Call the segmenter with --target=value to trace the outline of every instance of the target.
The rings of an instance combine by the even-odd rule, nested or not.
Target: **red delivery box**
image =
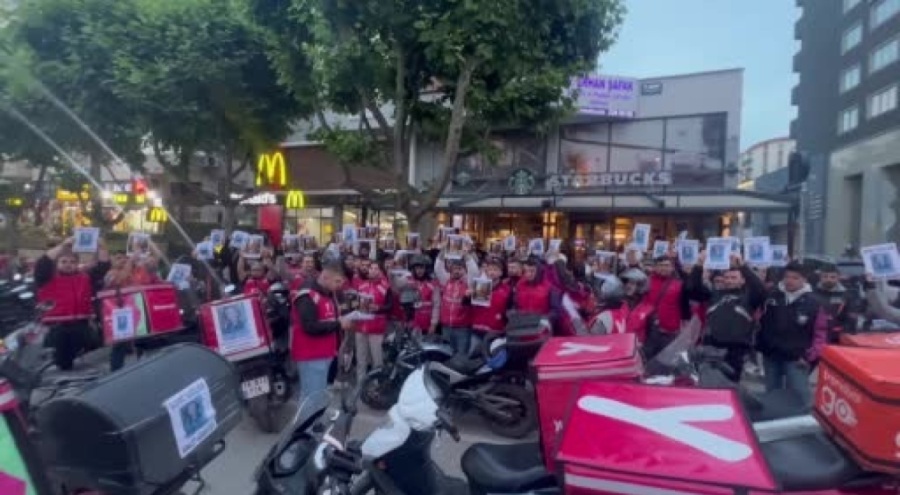
[[[175,287],[171,284],[156,284],[103,291],[97,294],[100,300],[103,318],[103,329],[104,341],[107,345],[132,339],[173,332],[184,329]]]
[[[828,346],[823,353],[820,365],[815,401],[814,415],[837,441],[850,452],[855,461],[867,470],[892,474],[900,474],[900,456],[898,450],[900,431],[900,353],[895,349],[836,346]]]
[[[735,390],[663,387],[608,381],[594,381],[581,386],[572,405],[557,457],[566,495],[684,493],[697,494],[778,493],[778,488],[751,426],[744,416],[742,406]]]
[[[259,297],[255,295],[240,295],[208,303],[201,306],[201,320],[203,328],[203,341],[206,346],[216,351],[231,361],[240,361],[252,358],[269,352],[270,338],[266,320],[263,313]]]
[[[549,470],[553,468],[553,455],[568,407],[579,385],[584,381],[600,379],[619,380],[635,380],[641,376],[643,367],[635,335],[630,333],[597,336],[551,338],[541,349],[532,362],[536,379],[536,387],[542,447],[545,461]]]
[[[847,346],[864,347],[891,349],[900,349],[900,332],[889,332],[885,333],[873,332],[874,333],[852,334],[842,334],[840,338],[840,343]]]

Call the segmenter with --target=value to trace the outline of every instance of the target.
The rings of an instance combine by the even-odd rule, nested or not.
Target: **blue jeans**
[[[328,374],[333,358],[322,359],[303,361],[298,361],[297,364],[300,385],[298,403],[302,405],[305,399],[312,396],[327,390],[328,384]]]
[[[796,393],[808,407],[812,405],[812,394],[809,379],[809,375],[810,369],[809,365],[798,360],[785,360],[764,356],[763,362],[765,377],[765,386],[767,391],[771,391],[784,388],[792,391]]]
[[[467,355],[470,350],[470,341],[472,333],[471,329],[460,327],[442,327],[442,337],[449,342],[455,353]]]

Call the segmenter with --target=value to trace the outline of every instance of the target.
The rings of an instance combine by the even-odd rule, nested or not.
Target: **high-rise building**
[[[795,35],[802,45],[794,60],[794,70],[799,74],[799,82],[793,91],[792,102],[798,107],[798,116],[791,126],[791,137],[796,140],[798,150],[807,153],[812,169],[803,195],[801,218],[804,225],[805,251],[837,254],[849,243],[856,246],[900,240],[900,112],[897,107],[900,86],[900,0],[796,0],[803,13],[795,24]]]

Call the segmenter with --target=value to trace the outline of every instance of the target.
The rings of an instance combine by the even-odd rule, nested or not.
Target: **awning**
[[[553,195],[549,194],[526,196],[503,195],[449,198],[441,198],[436,208],[456,210],[544,210],[550,208],[559,211],[571,211],[620,210],[638,213],[664,212],[669,213],[683,212],[710,213],[734,211],[786,211],[791,208],[794,200],[791,195],[777,195],[741,190],[726,190],[722,191],[693,191],[637,192]]]

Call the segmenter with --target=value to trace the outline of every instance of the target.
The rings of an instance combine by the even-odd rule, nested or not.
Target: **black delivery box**
[[[219,443],[241,420],[242,404],[238,378],[232,365],[217,353],[196,344],[180,344],[162,350],[157,354],[95,382],[76,393],[51,400],[38,410],[39,445],[51,479],[72,488],[93,489],[109,495],[141,495],[150,494],[184,476],[187,471],[200,468],[212,459],[221,447]]]

